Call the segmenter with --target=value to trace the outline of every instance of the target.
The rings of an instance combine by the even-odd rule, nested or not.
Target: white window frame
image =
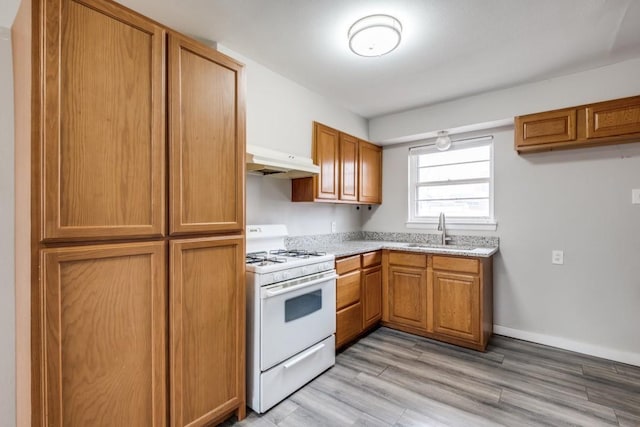
[[[490,147],[490,167],[489,190],[489,217],[446,217],[446,228],[450,230],[477,230],[494,231],[498,228],[494,213],[494,202],[495,198],[494,185],[494,151],[493,136],[484,136],[453,141],[452,150],[487,145]],[[417,211],[417,201],[416,203],[418,185],[417,180],[418,169],[417,164],[419,154],[425,154],[438,152],[434,144],[430,144],[409,148],[408,157],[409,182],[408,199],[408,219],[406,223],[406,228],[437,229],[438,221],[438,217],[419,217],[416,215]]]

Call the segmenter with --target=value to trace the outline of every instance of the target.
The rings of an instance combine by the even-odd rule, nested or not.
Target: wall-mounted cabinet
[[[520,153],[536,152],[623,143],[640,141],[640,96],[626,98],[585,105],[564,109],[521,116],[515,118],[515,148]]]
[[[316,176],[292,180],[292,202],[323,202],[365,204],[382,204],[382,148],[375,145],[316,122],[314,122],[313,137],[313,161],[320,166],[320,173]]]

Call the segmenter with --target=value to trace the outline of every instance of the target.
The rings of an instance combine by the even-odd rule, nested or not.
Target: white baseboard
[[[595,345],[569,340],[564,338],[510,328],[498,325],[493,325],[493,332],[496,334],[559,348],[597,357],[603,358],[631,365],[640,366],[640,354],[622,351]]]

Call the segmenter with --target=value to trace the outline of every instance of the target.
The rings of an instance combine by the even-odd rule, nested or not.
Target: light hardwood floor
[[[336,356],[335,366],[261,416],[251,412],[243,422],[227,421],[224,426],[274,427],[355,426],[497,426],[640,426],[640,368],[545,346],[494,335],[485,354],[461,348],[381,327]]]

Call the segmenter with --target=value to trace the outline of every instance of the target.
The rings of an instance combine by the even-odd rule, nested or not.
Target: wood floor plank
[[[615,368],[618,373],[624,375],[638,379],[640,379],[640,366],[635,366],[619,363],[614,363]]]
[[[501,402],[513,406],[518,407],[537,414],[538,420],[550,425],[587,426],[614,425],[618,424],[615,414],[611,409],[609,415],[605,417],[589,412],[581,411],[571,407],[563,405],[561,402],[556,402],[534,397],[528,394],[523,393],[510,390],[504,390],[501,398]]]
[[[640,415],[631,414],[621,410],[615,410],[618,420],[620,427],[636,427],[640,426]]]
[[[353,384],[352,380],[346,380],[336,375],[334,371],[324,375],[312,382],[309,386],[327,394],[362,412],[381,420],[388,424],[392,424],[396,422],[405,410],[405,407],[397,405],[392,402]]]

